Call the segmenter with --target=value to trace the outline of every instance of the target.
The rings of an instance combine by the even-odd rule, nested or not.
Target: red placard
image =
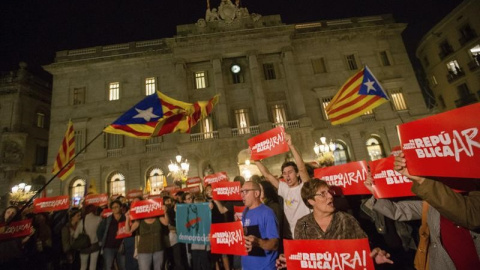
[[[242,256],[247,255],[245,244],[243,229],[241,222],[237,221],[238,222],[221,223],[211,224],[210,231],[210,237],[211,251],[212,253],[223,254],[240,255]]]
[[[125,221],[123,222],[119,222],[118,224],[118,228],[117,233],[115,238],[117,239],[121,239],[132,236],[132,234],[126,231],[126,223]]]
[[[139,189],[133,189],[135,190],[131,190],[127,192],[127,199],[129,200],[133,200],[135,198],[139,197],[143,197],[143,191]]]
[[[407,160],[409,173],[413,175],[464,178],[480,178],[480,136],[479,132],[480,122],[479,118],[480,112],[480,103],[471,105],[456,109],[429,117],[404,124],[398,126],[398,130],[402,148]]]
[[[289,147],[285,140],[284,136],[285,132],[283,127],[277,127],[275,128],[263,133],[249,139],[248,138],[248,143],[251,150],[251,160],[260,160],[266,158],[283,153],[287,152],[289,151]]]
[[[367,172],[368,172],[366,162],[364,161],[359,161],[340,165],[328,167],[315,169],[314,174],[315,178],[324,179],[335,191],[344,195],[352,195],[371,194],[369,190],[364,186],[364,181],[366,180]]]
[[[160,198],[154,198],[156,199],[141,200],[143,201],[134,202],[131,207],[129,213],[130,211],[130,216],[131,220],[141,219],[159,216],[164,215],[164,211],[162,210],[163,200]]]
[[[395,156],[399,156],[402,150],[401,151],[401,146],[396,146],[392,147],[390,155]]]
[[[33,227],[32,223],[32,219],[26,219],[28,220],[23,220],[15,222],[11,222],[10,224],[6,226],[5,224],[0,224],[0,228],[2,228],[0,231],[4,231],[4,232],[0,234],[0,240],[2,240],[20,237],[24,237],[30,235],[32,232]]]
[[[164,189],[164,190],[169,192],[172,195],[181,190],[178,186],[174,185],[170,186],[166,186]]]
[[[411,192],[412,182],[408,178],[402,175],[393,169],[394,167],[394,156],[390,156],[390,157],[377,160],[370,162],[369,165],[374,182],[373,188],[374,190],[374,194],[376,198],[389,198],[411,196],[416,196]]]
[[[367,237],[363,239],[333,240],[284,240],[284,246],[285,256],[287,260],[287,269],[291,270],[304,269],[336,269],[349,270],[353,269],[370,270],[375,270],[373,259],[368,255],[371,253]]]
[[[182,191],[192,193],[192,194],[199,193],[201,192],[200,187],[201,186],[197,185],[195,186],[187,187],[182,189]]]
[[[108,204],[108,194],[104,193],[105,194],[93,194],[85,196],[84,203],[85,205],[89,205],[91,204],[97,206],[104,206]]]
[[[243,211],[244,213],[245,206],[234,206],[234,221],[241,221],[243,216]]]
[[[212,195],[214,200],[225,201],[238,201],[242,200],[240,193],[240,182],[230,182],[226,181],[222,182],[212,183]]]
[[[101,215],[102,218],[106,218],[111,215],[113,214],[112,209],[106,208],[102,210]]]
[[[186,185],[187,187],[194,186],[202,184],[202,180],[201,178],[197,176],[198,177],[192,177],[187,179],[186,181]]]
[[[33,203],[34,207],[34,213],[38,213],[47,212],[57,211],[67,209],[69,208],[70,204],[69,196],[57,196],[55,197],[40,198],[34,199]]]
[[[205,176],[204,179],[204,186],[206,186],[210,184],[224,181],[228,181],[229,179],[226,172],[219,172],[217,173]]]

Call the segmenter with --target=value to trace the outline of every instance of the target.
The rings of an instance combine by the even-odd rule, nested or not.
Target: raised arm
[[[279,180],[273,175],[270,172],[264,165],[261,161],[255,161],[255,163],[257,167],[265,178],[268,181],[274,186],[278,189],[279,187]]]
[[[295,160],[295,162],[298,168],[300,177],[302,181],[302,182],[306,182],[310,180],[310,178],[304,162],[299,152],[293,144],[292,142],[291,135],[287,133],[285,133],[285,137],[286,141]]]

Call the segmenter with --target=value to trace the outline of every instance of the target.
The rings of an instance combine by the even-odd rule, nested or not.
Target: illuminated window
[[[368,116],[369,115],[373,115],[373,109],[371,110],[367,110],[369,111],[364,112],[364,115]]]
[[[276,125],[277,126],[282,126],[286,123],[287,119],[286,120],[285,106],[282,104],[272,105],[272,111],[273,121]]]
[[[265,80],[272,80],[276,79],[276,75],[274,65],[273,63],[265,63],[267,64],[263,64],[263,65]]]
[[[201,130],[201,133],[203,133],[204,138],[207,139],[213,138],[213,124],[212,119],[211,117],[207,117],[201,121],[201,127],[200,125]]]
[[[391,99],[393,106],[395,111],[399,111],[406,110],[408,109],[403,95],[402,89],[395,89],[390,91]]]
[[[345,58],[348,70],[357,70],[358,68],[358,67],[355,55],[353,54],[349,54],[351,55],[346,55]]]
[[[391,66],[391,61],[389,57],[389,53],[386,51],[382,51],[378,54],[380,54],[381,64],[384,66]]]
[[[195,89],[203,89],[208,87],[207,80],[207,73],[204,71],[197,71],[199,72],[195,72]]]
[[[86,187],[86,180],[76,178],[78,179],[73,180],[71,185],[70,188],[70,192],[71,206],[79,206],[80,202],[84,196],[85,195]]]
[[[41,112],[37,112],[36,117],[37,115],[36,120],[36,126],[40,128],[44,128],[45,126],[45,114]]]
[[[73,105],[77,105],[84,104],[85,102],[85,96],[86,88],[84,87],[80,88],[74,88],[73,91]]]
[[[108,149],[106,150],[119,149],[124,147],[124,136],[122,135],[112,134],[108,133],[104,133],[104,148]]]
[[[250,128],[249,130],[250,125],[249,118],[248,110],[246,109],[238,109],[240,110],[235,110],[235,116],[238,130],[239,134],[245,134],[250,133]]]
[[[448,72],[456,75],[460,73],[461,71],[460,67],[457,61],[455,60],[451,60],[453,61],[450,61],[446,64]]]
[[[314,73],[315,74],[325,73],[327,72],[326,69],[325,61],[323,57],[315,59],[312,59],[312,65]]]
[[[120,87],[118,82],[114,82],[109,84],[109,100],[111,101],[115,100],[119,100],[120,91]]]
[[[322,102],[323,116],[324,120],[328,120],[329,118],[326,111],[326,107],[328,106],[331,101],[333,97],[324,97],[323,99],[322,97]]]
[[[383,145],[380,139],[381,138],[375,137],[377,136],[372,136],[367,140],[366,145],[370,161],[373,161],[379,159],[386,157],[385,156],[383,148]]]
[[[154,77],[150,77],[152,78],[146,78],[145,81],[145,87],[147,97],[149,95],[150,95],[154,94],[156,90],[156,82]]]
[[[109,195],[112,196],[121,196],[119,195],[125,196],[125,178],[123,174],[119,173],[114,173],[109,179]]]
[[[335,145],[334,156],[335,165],[345,164],[346,163],[350,161],[349,155],[348,153],[348,149],[345,143],[341,141],[335,141]]]
[[[155,194],[160,194],[160,193],[164,188],[167,185],[166,178],[162,170],[158,168],[154,168],[149,172],[146,186],[150,185],[149,186],[150,190],[150,194],[154,195]]]

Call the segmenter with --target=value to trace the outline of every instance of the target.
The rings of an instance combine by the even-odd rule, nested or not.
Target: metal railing
[[[218,131],[214,131],[212,132],[204,133],[200,133],[190,134],[190,141],[193,142],[201,141],[211,139],[218,139],[219,137]]]
[[[291,120],[293,121],[289,121],[281,123],[272,123],[272,128],[274,128],[280,126],[284,127],[286,129],[291,129],[300,128],[300,125],[299,120]]]

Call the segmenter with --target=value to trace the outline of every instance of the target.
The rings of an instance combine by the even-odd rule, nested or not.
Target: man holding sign
[[[285,132],[285,139],[288,146],[293,155],[296,163],[292,162],[285,162],[282,166],[282,175],[285,181],[286,182],[280,181],[273,175],[270,172],[260,161],[256,160],[255,163],[264,177],[278,189],[278,195],[284,197],[284,212],[289,224],[292,237],[293,237],[296,223],[298,219],[310,213],[310,211],[301,198],[300,192],[304,183],[310,180],[305,164],[300,154],[292,143],[291,136]]]

